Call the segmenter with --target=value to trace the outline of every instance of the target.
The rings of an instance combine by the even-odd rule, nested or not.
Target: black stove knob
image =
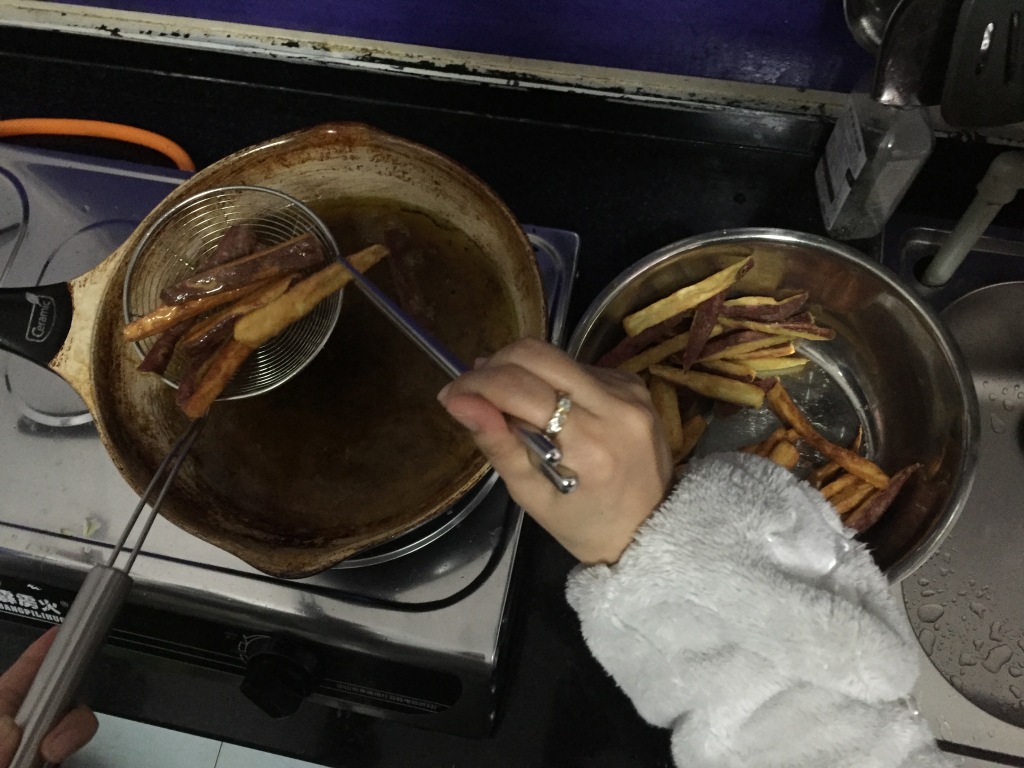
[[[317,657],[311,650],[293,641],[269,637],[256,640],[245,650],[248,661],[247,670],[241,688],[242,693],[273,718],[281,718],[295,713],[304,699],[315,690],[321,675],[321,666]]]

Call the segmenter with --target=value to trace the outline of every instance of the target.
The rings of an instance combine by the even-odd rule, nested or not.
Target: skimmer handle
[[[92,567],[83,583],[15,718],[22,731],[22,740],[9,768],[37,768],[45,763],[38,750],[44,737],[72,706],[84,677],[100,648],[132,585],[132,579],[125,572],[103,565]]]

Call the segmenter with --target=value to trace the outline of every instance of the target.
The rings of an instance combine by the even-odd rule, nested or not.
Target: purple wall
[[[871,58],[856,45],[844,24],[841,0],[517,0],[227,0],[78,0],[83,5],[220,20],[405,43],[584,64],[831,90],[848,90],[871,65]]]

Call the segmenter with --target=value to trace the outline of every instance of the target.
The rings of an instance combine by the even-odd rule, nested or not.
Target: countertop
[[[523,222],[572,230],[581,235],[580,265],[568,320],[571,329],[599,291],[628,265],[657,248],[690,235],[728,227],[765,226],[822,232],[811,174],[831,124],[810,108],[799,114],[770,114],[740,107],[669,109],[627,100],[290,63],[120,41],[0,27],[0,105],[4,117],[61,116],[125,122],[162,133],[183,145],[201,167],[237,149],[295,129],[334,119],[362,121],[434,147],[463,163],[490,184]],[[647,726],[588,653],[562,591],[572,560],[539,529],[527,524],[520,552],[523,580],[514,622],[503,704],[494,734],[487,739],[466,739],[320,708],[304,707],[294,719],[269,722],[212,673],[187,678],[172,662],[155,662],[146,677],[126,677],[127,663],[120,651],[105,655],[91,682],[90,697],[101,710],[333,765],[388,766],[670,766],[668,733]],[[905,202],[904,210],[955,218],[962,210],[996,148],[966,137],[944,138]],[[34,633],[14,625],[0,640],[0,663],[9,661]],[[1021,221],[1019,202],[1005,208],[999,222]],[[113,149],[94,142],[87,149],[101,153]]]

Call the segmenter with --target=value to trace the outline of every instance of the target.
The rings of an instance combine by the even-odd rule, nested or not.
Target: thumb
[[[478,447],[491,463],[499,474],[507,478],[509,474],[529,469],[529,462],[525,451],[519,439],[512,431],[504,415],[495,406],[485,399],[476,395],[468,394],[445,397],[440,401],[451,416],[470,431]]]

